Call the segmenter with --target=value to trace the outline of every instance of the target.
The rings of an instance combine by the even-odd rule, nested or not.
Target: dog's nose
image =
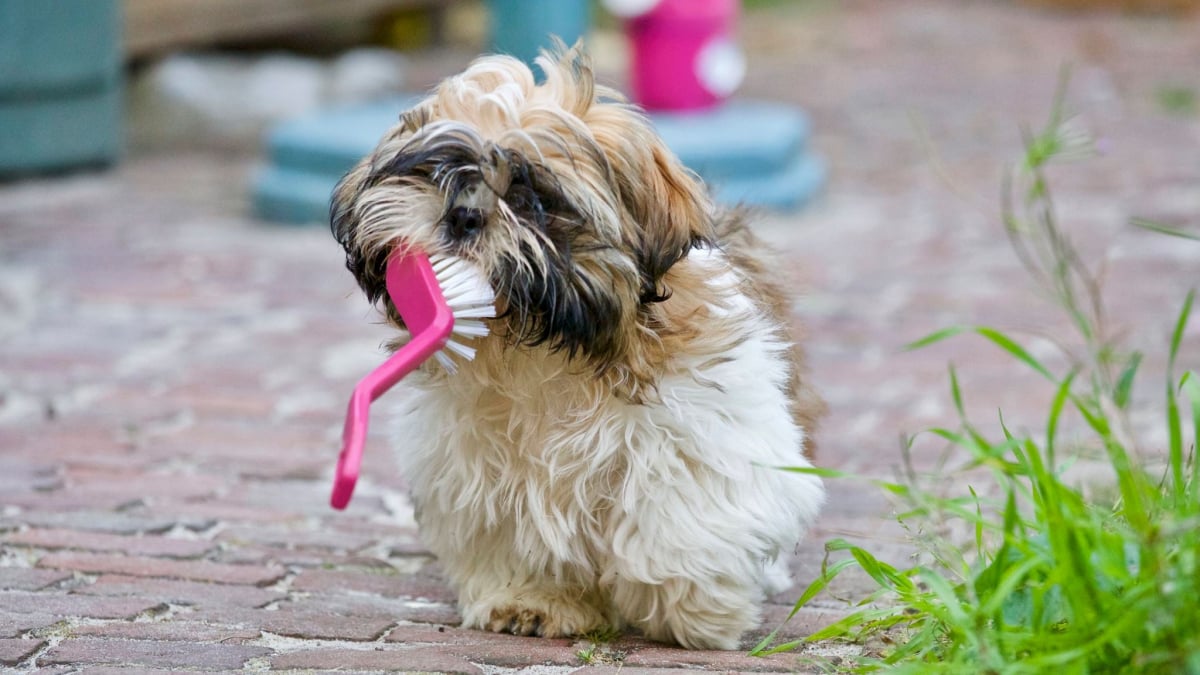
[[[444,220],[449,234],[453,239],[463,239],[472,235],[482,228],[484,221],[484,215],[481,209],[466,207],[454,207],[447,214]]]

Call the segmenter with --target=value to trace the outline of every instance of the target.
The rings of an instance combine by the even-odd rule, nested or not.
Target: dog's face
[[[538,86],[530,69],[512,57],[494,56],[478,60],[462,74],[444,81],[432,95],[404,115],[370,155],[341,180],[330,207],[333,233],[346,250],[347,264],[372,302],[384,301],[391,321],[400,322],[385,294],[384,270],[388,257],[398,244],[462,257],[478,265],[496,291],[499,316],[492,331],[511,345],[542,346],[588,360],[601,371],[625,359],[653,321],[651,307],[665,298],[664,274],[696,244],[712,240],[712,209],[702,185],[663,145],[642,114],[613,91],[597,86],[578,48],[543,55],[537,60],[547,79]]]

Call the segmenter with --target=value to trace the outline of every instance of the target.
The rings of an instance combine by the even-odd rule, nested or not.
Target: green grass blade
[[[821,467],[776,466],[771,468],[783,471],[827,478],[837,479],[858,478],[858,477],[843,471]]]
[[[1076,373],[1072,371],[1060,384],[1053,400],[1047,424],[1046,439],[1046,451],[1047,461],[1052,472],[1057,470],[1055,463],[1055,443],[1057,435],[1058,423],[1071,389]]]
[[[971,328],[959,326],[944,329],[937,331],[919,339],[911,342],[904,346],[904,351],[912,351],[930,345],[971,330]]]
[[[1172,478],[1172,492],[1177,504],[1182,504],[1186,496],[1186,485],[1184,475],[1184,461],[1182,442],[1182,423],[1176,393],[1176,385],[1174,381],[1174,367],[1195,296],[1194,290],[1187,295],[1183,306],[1178,316],[1172,335],[1168,356],[1166,401],[1169,442],[1169,461]]]
[[[1200,241],[1200,235],[1188,232],[1181,229],[1158,222],[1141,218],[1135,218],[1131,220],[1131,224],[1137,227],[1167,235],[1196,241]]]
[[[1200,380],[1193,371],[1186,371],[1180,378],[1180,389],[1186,394],[1191,408],[1193,441],[1191,463],[1190,487],[1191,491],[1191,505],[1194,511],[1200,509],[1200,459],[1197,446],[1200,446]]]
[[[974,331],[989,340],[1052,382],[1057,381],[1052,373],[1026,350],[1013,340],[1000,331],[986,327],[978,327]]]
[[[1114,403],[1121,409],[1127,408],[1131,399],[1132,389],[1136,373],[1141,363],[1143,356],[1141,352],[1134,352],[1130,357],[1125,367],[1120,374],[1114,387],[1113,396]]]
[[[1175,327],[1173,332],[1168,355],[1168,375],[1172,375],[1174,366],[1178,352],[1190,314],[1196,292],[1192,290],[1187,295],[1183,306],[1178,316]]]

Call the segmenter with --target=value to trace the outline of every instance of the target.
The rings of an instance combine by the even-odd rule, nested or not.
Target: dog
[[[428,363],[397,388],[398,455],[423,537],[457,591],[463,627],[558,638],[634,627],[649,639],[695,648],[734,649],[743,633],[758,625],[762,601],[790,585],[785,559],[816,517],[825,496],[820,478],[775,467],[810,467],[805,455],[822,405],[806,378],[788,326],[789,304],[778,265],[746,226],[742,214],[718,211],[699,178],[684,167],[657,136],[644,113],[614,90],[597,84],[582,48],[557,45],[536,59],[545,79],[538,84],[530,67],[509,56],[483,56],[405,113],[374,150],[340,181],[331,202],[331,228],[360,287],[398,329],[404,326],[387,297],[384,274],[387,259],[399,242],[473,262],[496,291],[496,314],[474,357],[450,374]]]

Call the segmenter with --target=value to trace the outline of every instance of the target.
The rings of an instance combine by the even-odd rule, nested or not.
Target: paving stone
[[[44,513],[32,512],[22,514],[21,522],[34,526],[52,528],[56,527],[121,534],[136,534],[141,533],[160,534],[178,526],[193,530],[206,530],[217,522],[210,518],[170,518],[159,516],[85,510],[59,513],[49,512]]]
[[[355,551],[363,548],[378,540],[374,537],[367,535],[357,535],[338,530],[314,530],[294,528],[251,526],[230,526],[223,529],[216,537],[216,541],[239,545],[250,543],[286,548],[315,549],[324,549],[336,551]]]
[[[238,643],[258,639],[261,635],[261,631],[253,629],[241,629],[210,625],[198,622],[172,619],[173,620],[128,622],[112,622],[100,624],[85,624],[73,627],[70,634],[77,637],[97,637],[130,639],[225,643]]]
[[[48,614],[66,617],[78,617],[102,619],[131,619],[144,612],[161,606],[162,602],[136,598],[117,598],[92,596],[69,593],[34,593],[11,591],[13,592],[0,592],[0,605],[8,612],[23,614]]]
[[[38,659],[39,665],[59,665],[102,664],[135,666],[168,667],[175,666],[201,670],[240,670],[249,659],[270,655],[270,650],[262,647],[240,645],[193,643],[173,641],[129,640],[90,638],[67,639],[50,649]]]
[[[408,621],[433,624],[456,625],[462,621],[453,605],[355,594],[339,595],[330,594],[310,597],[296,602],[298,607],[311,608],[319,607],[352,616],[377,617],[390,617],[398,621]]]
[[[32,613],[7,612],[0,612],[0,638],[16,638],[29,632],[55,625],[64,620],[64,617],[38,612]]]
[[[801,666],[798,656],[783,654],[764,657],[750,657],[739,651],[721,651],[687,650],[666,646],[639,646],[635,648],[625,648],[618,642],[612,646],[616,649],[628,650],[622,664],[635,667],[670,668],[702,668],[721,671],[746,672],[796,672]]]
[[[523,639],[512,639],[502,642],[466,643],[449,647],[431,647],[426,649],[441,651],[445,650],[463,657],[471,662],[509,668],[533,665],[581,665],[572,640],[566,639],[527,638]]]
[[[114,574],[103,574],[92,584],[75,589],[74,593],[107,596],[129,596],[155,598],[173,604],[201,607],[231,607],[248,609],[261,607],[285,597],[284,593],[255,586],[238,585],[169,579],[144,578]]]
[[[0,640],[0,665],[15,666],[31,656],[45,644],[45,640],[33,639],[16,639],[6,638]]]
[[[38,548],[55,549],[71,549],[92,551],[119,552],[133,555],[158,556],[176,558],[196,558],[202,556],[214,547],[212,542],[156,536],[125,536],[70,530],[34,528],[0,537],[0,541]]]
[[[15,590],[33,591],[57,584],[72,577],[72,573],[68,572],[32,568],[0,567],[0,591]]]
[[[22,458],[10,457],[0,458],[0,494],[27,491],[43,491],[61,487],[63,480],[61,476],[61,467],[55,464],[33,462]]]
[[[284,569],[271,565],[227,565],[204,561],[187,561],[102,554],[66,553],[51,553],[40,559],[37,566],[45,568],[76,570],[86,572],[119,574],[132,576],[173,578],[218,583],[265,586],[282,578],[285,574]]]
[[[189,619],[217,625],[259,630],[284,636],[307,639],[362,641],[367,642],[377,640],[395,623],[394,619],[384,616],[370,616],[343,614],[320,605],[315,605],[309,609],[286,606],[276,610],[212,609],[200,609],[189,615]]]
[[[377,594],[385,597],[418,599],[433,602],[451,604],[456,603],[456,594],[446,586],[445,582],[439,579],[403,574],[369,573],[335,570],[313,569],[302,571],[292,583],[292,588],[299,591],[322,593],[351,591]]]
[[[297,651],[272,657],[271,662],[272,669],[321,670],[339,670],[402,671],[431,672],[468,675],[482,675],[484,671],[461,656],[434,649],[422,648],[398,650],[393,648],[386,650],[356,650],[334,649]]]
[[[60,672],[75,675],[129,675],[132,670],[140,675],[185,675],[196,672],[195,670],[149,668],[140,666],[135,668],[128,668],[117,666],[98,666],[86,667],[80,670],[65,666],[54,669],[40,668],[38,674]]]

